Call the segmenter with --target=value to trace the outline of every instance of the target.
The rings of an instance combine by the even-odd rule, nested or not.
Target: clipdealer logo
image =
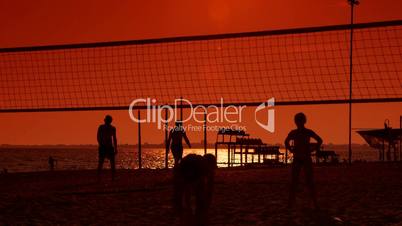
[[[129,115],[132,121],[138,123],[157,123],[157,129],[165,129],[164,124],[172,122],[181,121],[184,123],[192,120],[198,123],[204,123],[206,118],[207,124],[220,123],[230,123],[232,128],[239,127],[245,130],[245,126],[238,126],[238,123],[242,123],[244,112],[246,105],[237,106],[235,105],[225,105],[222,97],[219,105],[207,105],[209,106],[199,105],[194,106],[189,99],[175,99],[172,105],[157,105],[157,100],[154,98],[147,97],[149,98],[141,98],[133,100],[129,106]],[[269,132],[273,133],[275,130],[275,121],[274,98],[270,98],[270,99],[262,103],[255,109],[254,116],[255,121],[260,127]],[[146,117],[139,119],[137,117],[134,110],[139,106],[145,107],[146,111]],[[189,114],[185,118],[181,119],[177,118],[180,114],[181,103],[185,104],[189,110]],[[257,117],[257,113],[267,108],[267,114],[265,119],[266,123],[264,123]],[[167,111],[167,118],[165,118],[166,111]],[[205,128],[209,131],[213,129]],[[217,126],[213,126],[213,128],[218,128]]]

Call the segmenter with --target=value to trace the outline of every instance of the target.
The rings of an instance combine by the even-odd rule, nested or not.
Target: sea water
[[[98,152],[96,146],[65,146],[20,146],[16,147],[12,146],[6,146],[0,147],[0,173],[5,169],[9,172],[18,172],[45,171],[49,169],[48,163],[48,159],[51,155],[57,161],[55,166],[56,170],[73,170],[96,169],[98,162]],[[142,147],[142,168],[156,169],[165,167],[165,148],[146,148]],[[133,146],[123,146],[118,148],[120,149],[116,158],[116,167],[119,169],[134,169],[138,168],[138,148]],[[378,152],[371,150],[362,150],[360,149],[353,152],[353,160],[377,161],[378,157]],[[218,167],[227,167],[228,157],[227,149],[218,149]],[[204,154],[204,148],[194,149],[184,149],[184,156],[191,153],[200,154]],[[336,150],[341,162],[348,157],[348,152],[344,150]],[[171,153],[169,153],[168,164],[169,168],[173,166],[173,158]],[[248,155],[247,162],[257,161],[257,156]],[[237,155],[233,165],[238,165],[241,156]],[[215,154],[215,149],[208,148],[207,153]],[[105,160],[104,167],[109,168],[109,162]],[[285,161],[282,155],[280,161]],[[242,160],[245,161],[245,156]]]

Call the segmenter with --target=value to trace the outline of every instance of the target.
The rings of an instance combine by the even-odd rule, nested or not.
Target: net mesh
[[[189,100],[194,104],[219,103],[222,97],[225,103],[253,103],[262,102],[274,96],[277,102],[319,101],[328,100],[348,100],[349,93],[349,29],[314,32],[296,33],[189,40],[110,46],[66,48],[35,51],[0,51],[0,110],[25,109],[114,107],[128,106],[133,99],[150,97],[156,99],[158,104],[172,104],[175,99],[181,97]],[[402,98],[402,25],[356,29],[354,33],[353,98],[362,99]]]

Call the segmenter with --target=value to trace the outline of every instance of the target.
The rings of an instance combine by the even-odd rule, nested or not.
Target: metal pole
[[[183,99],[184,98],[180,97],[180,120],[182,123],[183,119]]]
[[[349,61],[350,65],[349,82],[349,128],[348,126],[349,134],[349,164],[353,163],[352,162],[352,93],[353,63],[353,29],[354,19],[353,21],[354,15],[354,5],[358,5],[360,3],[356,0],[348,0],[351,6],[350,29],[350,56]]]
[[[244,141],[241,141],[240,146],[240,166],[243,166],[243,146],[242,142]]]
[[[402,155],[401,157],[402,153],[402,137],[400,137],[399,142],[399,160],[402,161]],[[402,129],[402,116],[400,116],[400,129]]]
[[[207,154],[207,113],[205,110],[204,117],[204,155]]]
[[[141,125],[140,110],[138,110],[138,166],[140,170],[142,167],[142,158],[141,141]]]
[[[231,153],[230,148],[230,144],[228,144],[228,151],[227,149],[228,153],[228,157],[226,158],[228,158],[227,163],[228,161],[228,167],[230,167],[230,161],[231,163],[230,158],[231,158],[230,153]]]
[[[165,110],[165,122],[166,120],[165,125],[165,167],[167,170],[168,166],[168,158],[169,148],[169,144],[167,143],[168,141],[168,121],[167,123],[168,116],[168,112],[166,107]]]
[[[381,161],[384,161],[385,157],[385,153],[384,155],[385,151],[385,140],[383,137],[382,143],[383,141],[382,146],[381,157]]]
[[[288,161],[288,150],[289,149],[285,148],[285,165],[287,165]]]
[[[218,163],[218,145],[216,141],[215,146],[215,157]]]

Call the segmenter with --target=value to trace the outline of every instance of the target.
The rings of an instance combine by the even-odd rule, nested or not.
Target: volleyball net
[[[156,104],[174,104],[174,100],[182,97],[196,104],[205,105],[219,103],[223,99],[225,103],[255,105],[274,97],[277,104],[347,103],[349,99],[349,39],[350,25],[337,25],[333,26],[228,34],[98,43],[27,47],[0,49],[0,112],[126,109],[134,99],[151,97],[157,100]],[[359,24],[354,25],[353,56],[353,102],[379,102],[402,101],[402,21],[393,21]]]

